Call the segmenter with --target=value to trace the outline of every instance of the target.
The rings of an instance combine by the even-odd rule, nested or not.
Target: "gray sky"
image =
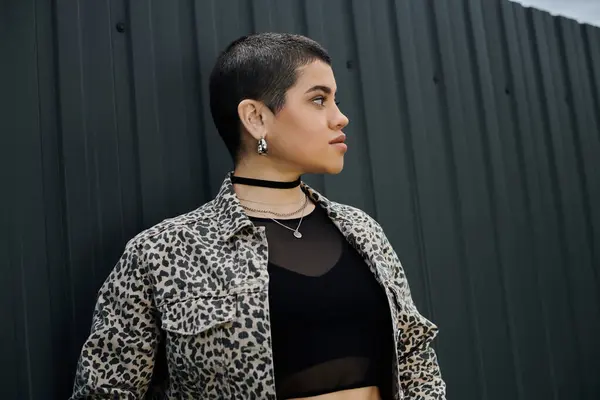
[[[600,0],[512,0],[527,6],[529,6],[545,10],[553,14],[561,15],[586,23],[598,26],[600,27]]]

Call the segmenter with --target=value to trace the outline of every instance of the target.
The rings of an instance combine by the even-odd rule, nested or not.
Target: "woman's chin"
[[[324,167],[324,173],[327,174],[332,175],[336,175],[342,172],[344,165],[344,160],[342,156],[341,159],[336,162],[333,162],[325,166]]]
[[[323,174],[334,175],[338,174],[343,171],[344,165],[344,156],[339,156],[326,159],[322,159],[315,162],[305,164],[303,168],[300,168],[303,170],[303,174]]]

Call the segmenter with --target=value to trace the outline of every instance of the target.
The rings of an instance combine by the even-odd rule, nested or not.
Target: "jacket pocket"
[[[236,294],[224,296],[201,297],[183,301],[166,304],[162,306],[162,321],[161,325],[163,329],[169,332],[184,335],[196,335],[206,331],[219,325],[234,321],[237,316]]]

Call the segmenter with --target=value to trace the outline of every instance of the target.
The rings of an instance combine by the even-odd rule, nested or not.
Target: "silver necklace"
[[[294,237],[298,239],[301,239],[303,235],[299,232],[299,229],[302,223],[304,215],[304,211],[307,203],[307,201],[305,201],[304,205],[301,211],[302,211],[301,217],[299,222],[296,228],[294,229],[287,226],[272,218],[270,218],[272,221],[289,230],[293,232]]]
[[[250,211],[265,214],[270,214],[281,217],[287,217],[298,214],[300,212],[304,210],[307,204],[308,200],[308,196],[306,195],[303,203],[300,208],[292,212],[286,213],[280,213],[268,210],[265,210],[252,208],[242,204],[241,205],[244,209]]]
[[[297,200],[293,202],[285,203],[277,203],[261,202],[244,198],[238,197],[239,200],[251,203],[264,205],[273,206],[279,206],[294,205],[300,203],[303,199],[304,201],[304,196],[298,200]]]

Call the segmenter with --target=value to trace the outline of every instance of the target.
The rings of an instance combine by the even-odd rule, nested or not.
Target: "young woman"
[[[338,174],[342,169],[347,148],[342,130],[349,122],[334,100],[337,88],[328,54],[318,43],[300,35],[264,33],[242,37],[231,44],[218,58],[210,79],[211,112],[216,126],[234,160],[235,170],[227,175],[216,198],[192,212],[163,222],[139,234],[128,243],[122,257],[100,291],[91,333],[82,350],[72,398],[141,398],[148,393],[160,344],[164,348],[168,374],[163,396],[174,399],[297,399],[334,400],[445,399],[445,388],[431,343],[438,329],[415,308],[402,266],[378,223],[361,210],[329,200],[299,180],[306,173]]]

